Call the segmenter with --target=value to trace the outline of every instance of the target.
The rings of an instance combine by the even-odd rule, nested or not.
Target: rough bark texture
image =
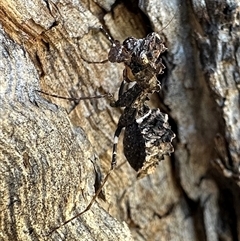
[[[1,121],[0,140],[0,240],[186,240],[240,240],[239,182],[240,178],[239,164],[240,150],[240,110],[239,85],[240,79],[239,14],[240,9],[238,0],[202,1],[168,1],[151,0],[117,2],[111,1],[75,1],[5,0],[0,2],[0,67],[0,117]],[[163,90],[160,96],[154,96],[152,104],[159,107],[171,117],[171,125],[177,136],[175,143],[175,154],[161,162],[155,173],[140,180],[136,180],[136,174],[127,163],[119,167],[110,177],[104,189],[107,201],[97,200],[90,211],[48,236],[49,231],[85,208],[95,191],[94,187],[99,175],[99,165],[103,174],[107,171],[110,165],[113,136],[121,111],[110,107],[107,99],[92,100],[75,103],[53,98],[48,101],[34,90],[40,89],[47,92],[65,96],[87,96],[102,93],[117,93],[122,77],[123,66],[108,63],[100,64],[90,62],[106,60],[109,42],[97,28],[101,25],[108,29],[113,37],[122,41],[128,36],[141,37],[152,31],[159,32],[165,40],[168,51],[163,57],[167,68],[164,75],[160,77],[163,84]],[[118,164],[125,163],[125,158],[119,144]]]

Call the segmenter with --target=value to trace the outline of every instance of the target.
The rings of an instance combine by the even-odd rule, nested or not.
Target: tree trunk
[[[0,184],[0,240],[190,240],[240,240],[239,186],[240,182],[239,160],[240,152],[240,112],[239,89],[240,74],[239,21],[239,1],[180,1],[167,1],[149,0],[123,2],[105,1],[32,1],[6,0],[0,2],[1,40],[0,49],[1,81],[0,98],[1,122],[0,141],[1,145]],[[166,67],[164,75],[159,76],[162,82],[162,92],[153,96],[150,103],[169,115],[172,128],[176,135],[174,144],[175,152],[160,163],[154,173],[140,180],[136,180],[136,173],[127,163],[122,151],[121,140],[118,149],[117,160],[119,166],[112,174],[104,187],[106,202],[98,198],[88,212],[50,234],[53,229],[83,210],[91,200],[99,181],[100,174],[105,175],[110,166],[113,137],[121,110],[110,107],[108,99],[92,99],[77,103],[41,95],[36,89],[63,96],[76,97],[118,92],[122,77],[123,65],[105,62],[110,45],[107,38],[98,30],[102,24],[114,38],[122,41],[129,36],[141,38],[151,31],[157,32],[164,38],[168,51],[162,56]]]

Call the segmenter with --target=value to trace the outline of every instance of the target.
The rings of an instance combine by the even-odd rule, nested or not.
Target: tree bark
[[[180,1],[172,1],[144,0],[137,2],[91,1],[30,1],[5,1],[0,2],[1,39],[0,62],[1,67],[0,112],[1,125],[0,138],[1,147],[0,182],[0,240],[192,240],[240,240],[239,186],[240,126],[239,82],[240,78],[239,17],[239,1]],[[106,38],[98,29],[102,24],[113,37],[121,41],[130,36],[141,38],[151,31],[157,32],[164,38],[168,51],[162,56],[166,67],[165,74],[159,77],[162,82],[162,92],[151,99],[151,103],[169,115],[172,128],[177,136],[174,144],[175,152],[159,164],[155,173],[139,180],[125,159],[120,140],[117,158],[119,167],[113,172],[104,188],[106,199],[105,203],[99,197],[89,211],[49,235],[50,231],[83,210],[90,201],[96,190],[100,173],[104,176],[110,166],[113,137],[121,110],[110,107],[107,99],[92,99],[77,103],[41,95],[36,89],[63,96],[76,97],[117,92],[122,80],[123,65],[107,63],[93,63],[106,60],[110,44]]]

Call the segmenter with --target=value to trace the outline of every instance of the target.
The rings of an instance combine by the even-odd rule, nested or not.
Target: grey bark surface
[[[0,2],[0,55],[0,118],[1,122],[0,137],[0,240],[177,240],[240,240],[239,190],[240,120],[239,86],[240,78],[239,16],[240,7],[238,1],[179,1],[140,0],[138,6],[134,1],[130,4],[111,1],[30,1],[4,1]],[[107,59],[109,42],[97,28],[101,25],[108,29],[113,37],[122,41],[129,36],[141,38],[151,31],[159,32],[164,39],[169,51],[162,56],[167,67],[164,75],[160,77],[163,87],[162,92],[151,100],[151,104],[158,107],[170,116],[172,127],[177,136],[175,143],[175,152],[160,163],[155,173],[140,180],[136,180],[136,174],[126,162],[119,143],[117,159],[119,166],[110,177],[105,187],[106,203],[99,198],[88,212],[47,236],[52,229],[82,211],[90,201],[95,192],[94,186],[97,181],[100,171],[104,175],[110,167],[113,135],[122,110],[111,108],[107,99],[100,99],[75,103],[41,95],[35,91],[39,89],[53,94],[76,97],[117,92],[121,82],[123,66],[109,63],[91,63]]]

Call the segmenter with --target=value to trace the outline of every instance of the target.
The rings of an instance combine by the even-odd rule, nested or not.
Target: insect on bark
[[[174,150],[172,145],[172,141],[175,136],[168,123],[168,115],[161,112],[160,109],[151,109],[147,104],[150,94],[160,91],[161,87],[159,80],[157,79],[157,75],[162,74],[165,67],[160,56],[166,49],[159,35],[155,32],[148,34],[145,38],[139,39],[132,37],[128,37],[122,44],[117,40],[112,39],[108,33],[102,27],[101,29],[112,44],[107,59],[111,62],[124,63],[125,67],[123,74],[123,80],[119,89],[118,98],[115,102],[111,94],[89,97],[84,97],[76,100],[86,99],[99,98],[107,96],[111,99],[110,105],[117,108],[121,107],[125,108],[118,122],[117,128],[114,135],[114,139],[112,156],[111,167],[102,182],[99,188],[88,205],[83,211],[51,230],[50,234],[62,226],[77,218],[90,209],[92,205],[101,191],[109,176],[117,164],[117,149],[118,139],[123,128],[125,128],[124,138],[123,139],[124,153],[127,160],[131,166],[137,173],[137,177],[141,178],[153,172],[158,164],[164,157],[164,155],[170,155]],[[70,100],[75,100],[74,98],[68,98],[50,94],[40,91],[39,92],[55,97]],[[129,82],[133,82],[133,86],[128,88]]]

